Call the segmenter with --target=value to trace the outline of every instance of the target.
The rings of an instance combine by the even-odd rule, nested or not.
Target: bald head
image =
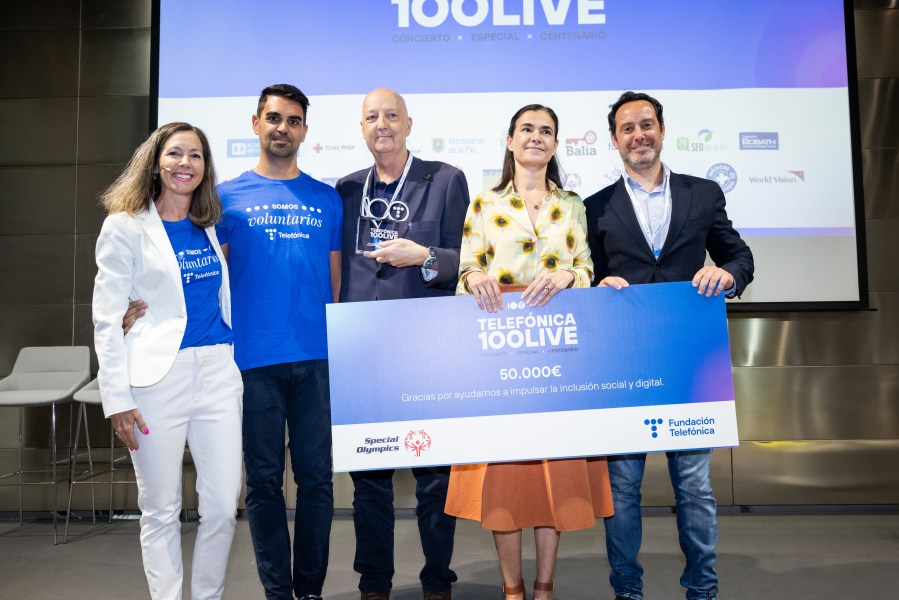
[[[401,112],[404,118],[408,117],[408,113],[405,101],[401,95],[394,91],[386,88],[379,88],[369,92],[365,97],[363,101],[363,119],[366,111],[375,106],[380,107],[385,107],[390,106]]]
[[[397,92],[383,88],[379,88],[368,93],[363,100],[361,128],[363,136],[369,149],[375,158],[376,162],[392,162],[396,160],[406,160],[406,138],[411,131],[412,120],[409,116],[404,99]]]

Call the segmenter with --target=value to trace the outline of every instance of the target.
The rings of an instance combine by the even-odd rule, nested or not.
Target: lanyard
[[[645,213],[641,204],[637,199],[634,191],[628,181],[627,175],[624,175],[625,179],[625,188],[631,200],[640,226],[655,258],[659,258],[664,240],[658,239],[659,248],[656,247],[656,240],[663,228],[670,222],[671,214],[671,196],[669,188],[670,170],[666,165],[663,165],[665,175],[664,176],[660,192],[664,200],[664,216],[654,230],[650,227],[648,214]],[[649,192],[647,195],[647,211],[649,200]]]

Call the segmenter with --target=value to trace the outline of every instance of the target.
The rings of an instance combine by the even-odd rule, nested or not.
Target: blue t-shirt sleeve
[[[335,189],[331,199],[334,207],[334,212],[335,216],[332,227],[330,243],[330,252],[342,251],[342,238],[343,216],[343,204],[342,199]]]
[[[215,225],[216,235],[220,245],[227,244],[228,242],[228,230],[223,219],[221,222]]]

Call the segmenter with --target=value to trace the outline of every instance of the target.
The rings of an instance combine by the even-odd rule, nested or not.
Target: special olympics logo
[[[404,445],[406,449],[417,457],[420,457],[422,452],[430,450],[431,444],[431,438],[427,432],[422,429],[420,430],[413,430],[408,433],[404,440]]]

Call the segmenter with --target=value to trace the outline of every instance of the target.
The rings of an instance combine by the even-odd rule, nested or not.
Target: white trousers
[[[143,388],[132,388],[132,393],[149,431],[148,436],[136,431],[139,449],[132,453],[138,488],[138,504],[142,512],[140,535],[144,567],[152,600],[178,600],[182,598],[183,572],[179,515],[182,503],[182,469],[185,441],[189,446],[196,471],[200,521],[193,553],[191,591],[192,600],[220,599],[223,593],[227,563],[235,530],[237,504],[241,486],[242,445],[241,440],[242,381],[229,344],[181,349],[168,375],[157,384]]]

